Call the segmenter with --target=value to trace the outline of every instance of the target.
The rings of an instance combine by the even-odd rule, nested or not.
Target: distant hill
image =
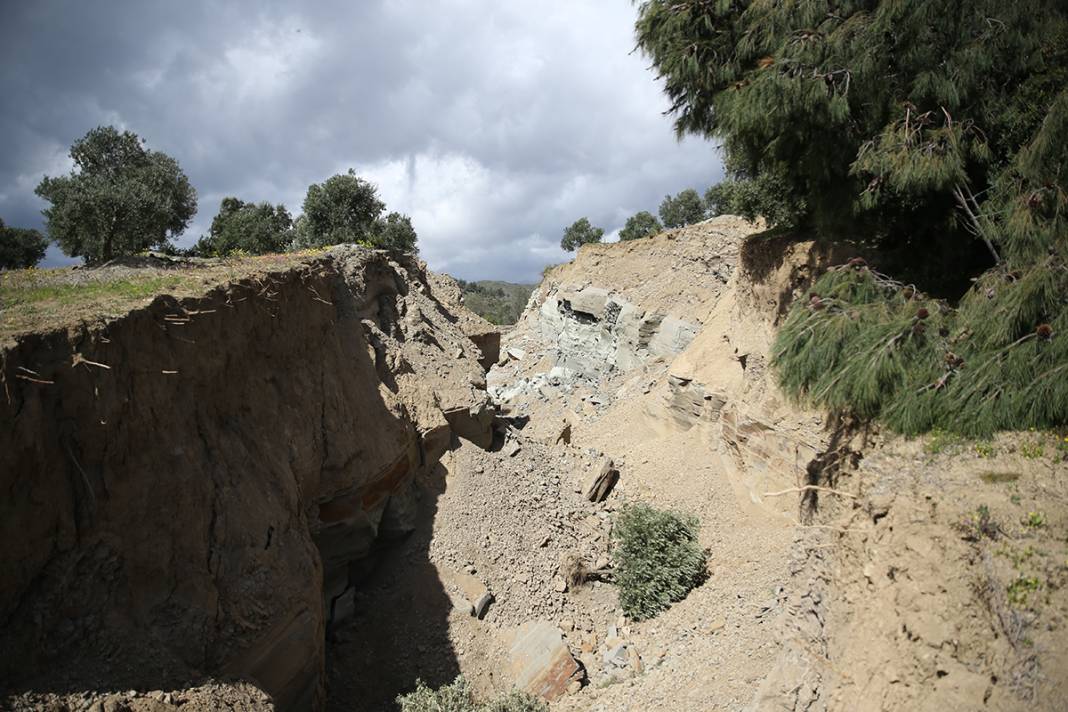
[[[465,306],[494,324],[503,325],[515,324],[537,284],[518,284],[501,281],[488,280],[469,282],[457,279],[462,291]]]

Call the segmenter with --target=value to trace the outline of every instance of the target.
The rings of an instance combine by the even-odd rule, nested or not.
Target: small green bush
[[[622,511],[613,530],[615,570],[621,605],[626,615],[635,620],[650,619],[682,599],[705,579],[707,554],[698,543],[698,521],[695,517],[657,510],[647,505],[631,505]]]
[[[544,702],[537,698],[517,690],[486,703],[477,703],[466,681],[462,676],[458,676],[452,683],[433,690],[419,679],[416,684],[416,688],[413,692],[397,697],[400,712],[548,712],[548,708]]]

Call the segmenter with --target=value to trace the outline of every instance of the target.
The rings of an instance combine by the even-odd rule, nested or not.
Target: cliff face
[[[821,468],[830,437],[823,415],[787,405],[767,368],[776,322],[813,277],[838,257],[815,243],[784,238],[747,239],[757,228],[741,219],[729,216],[631,243],[583,246],[573,262],[553,270],[534,296],[516,330],[507,335],[502,366],[490,374],[490,391],[508,408],[519,413],[567,412],[593,420],[617,418],[619,409],[641,409],[646,426],[691,434],[695,446],[716,454],[740,499],[775,516],[796,517],[796,504],[789,499],[765,498],[762,494],[805,483],[810,468]]]
[[[457,322],[457,306],[435,299],[422,264],[356,248],[339,248],[300,267],[221,287],[199,298],[178,301],[164,296],[120,319],[80,331],[30,335],[3,353],[4,395],[0,407],[0,570],[0,679],[12,690],[134,685],[179,686],[202,674],[242,677],[262,685],[284,708],[311,708],[323,700],[325,626],[379,535],[395,535],[412,529],[409,482],[434,466],[456,434],[488,445],[492,413],[484,389],[483,355]]]

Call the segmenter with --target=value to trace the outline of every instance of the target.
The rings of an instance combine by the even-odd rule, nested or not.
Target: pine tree
[[[748,2],[744,1],[656,0],[642,3],[636,29],[638,42],[664,80],[678,130],[721,140],[734,177],[744,181],[777,180],[785,204],[800,207],[789,223],[814,230],[823,239],[847,239],[910,255],[914,267],[934,264],[942,282],[903,285],[857,261],[818,280],[809,299],[795,306],[777,338],[775,361],[785,390],[812,402],[882,419],[898,430],[916,433],[936,426],[977,435],[1004,428],[1053,427],[1068,421],[1068,6],[1056,0],[1015,3],[986,0]],[[919,287],[944,288],[949,281],[970,278],[978,255],[986,267],[956,304],[927,297]],[[711,197],[730,203],[732,186]]]

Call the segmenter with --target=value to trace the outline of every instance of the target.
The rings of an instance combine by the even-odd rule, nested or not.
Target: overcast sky
[[[694,138],[676,142],[660,87],[645,58],[633,51],[634,6],[627,0],[321,0],[306,3],[137,0],[102,2],[3,2],[0,25],[0,217],[9,225],[40,228],[42,203],[32,192],[42,176],[69,172],[69,145],[95,125],[112,124],[139,133],[150,147],[175,157],[199,192],[199,213],[178,244],[189,245],[205,231],[224,196],[285,203],[296,216],[308,185],[351,168],[376,183],[389,209],[411,214],[423,255],[432,268],[468,279],[538,280],[542,266],[567,259],[558,244],[564,227],[584,215],[612,234],[637,210],[655,211],[663,196],[691,186],[702,190],[722,177],[722,167],[712,144]],[[53,246],[47,262],[59,263]]]

